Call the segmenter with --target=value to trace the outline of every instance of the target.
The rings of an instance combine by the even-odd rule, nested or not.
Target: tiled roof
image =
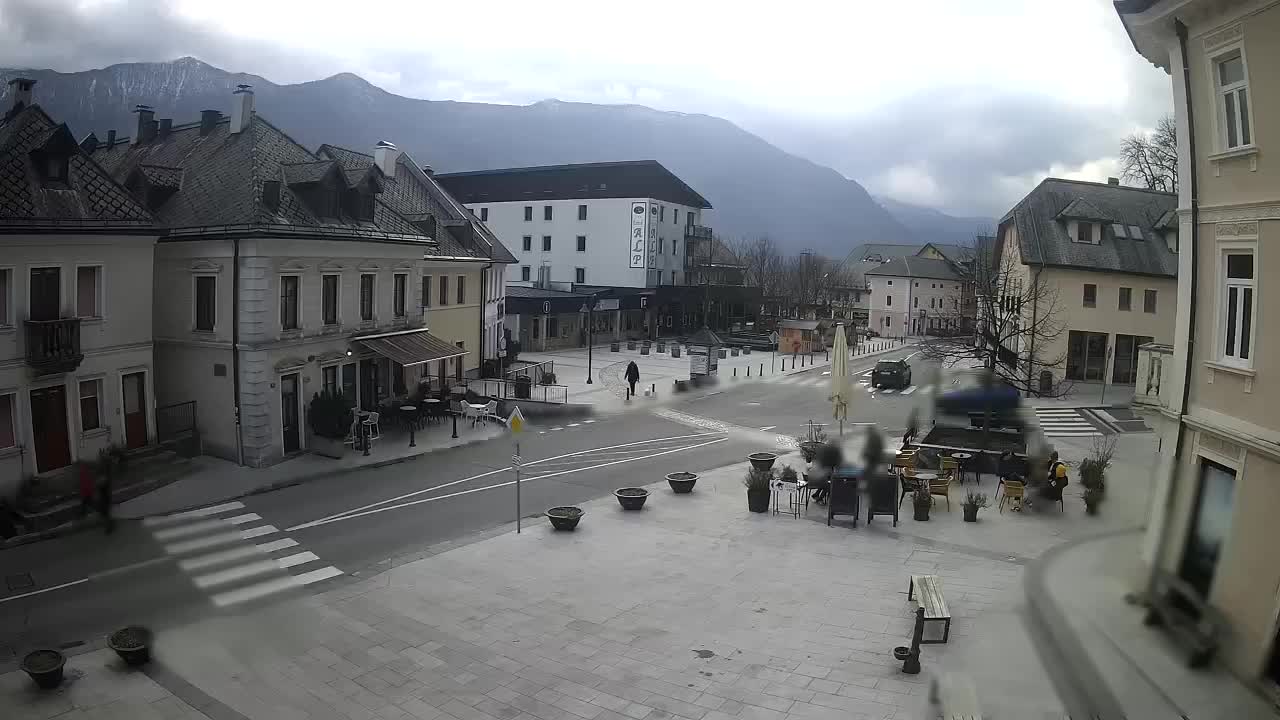
[[[656,160],[641,160],[498,169],[444,174],[436,176],[450,192],[465,203],[520,201],[532,202],[561,199],[623,198],[652,198],[699,208],[711,208],[710,203]]]
[[[544,288],[509,285],[506,289],[506,293],[507,297],[521,298],[532,298],[536,299],[541,298],[557,298],[579,296],[586,296],[582,293]]]
[[[1155,229],[1169,221],[1166,215],[1178,205],[1175,194],[1114,185],[1050,178],[1040,184],[1000,220],[1002,226],[1012,222],[1016,228],[1023,263],[1158,276],[1177,277],[1177,256]],[[1068,207],[1085,203],[1099,217],[1091,218],[1128,226],[1138,226],[1143,239],[1121,238],[1107,231],[1099,245],[1073,242],[1068,235],[1066,221],[1059,218]]]
[[[144,227],[154,223],[154,217],[76,144],[66,126],[57,124],[36,104],[25,108],[0,126],[0,224],[21,226],[31,224],[78,222],[120,224]],[[67,183],[45,186],[32,162],[31,152],[47,148],[69,153]]]
[[[865,275],[922,278],[950,280],[960,280],[961,276],[954,264],[946,260],[911,256],[898,259],[864,271]]]
[[[924,246],[920,244],[909,245],[874,243],[868,243],[855,247],[846,258],[847,263],[851,264],[864,261],[873,262],[885,262],[899,258],[914,255],[920,251]]]
[[[282,164],[281,168],[283,173],[283,181],[288,185],[319,182],[337,166],[332,160],[307,162]]]
[[[150,165],[140,165],[137,167],[150,184],[157,186],[176,189],[180,188],[183,172],[182,168],[165,167]]]

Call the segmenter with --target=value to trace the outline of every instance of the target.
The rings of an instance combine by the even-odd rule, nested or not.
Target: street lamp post
[[[586,384],[593,384],[592,375],[592,353],[594,324],[593,320],[596,301],[596,294],[592,293],[588,302],[588,326],[587,333],[588,355],[588,368]]]

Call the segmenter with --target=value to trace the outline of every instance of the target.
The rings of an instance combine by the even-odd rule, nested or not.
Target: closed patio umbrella
[[[840,435],[843,435],[843,423],[847,416],[847,408],[850,398],[850,386],[848,374],[848,366],[849,354],[844,324],[837,324],[832,350],[831,375],[831,392],[830,399],[833,405],[833,417],[839,421]]]

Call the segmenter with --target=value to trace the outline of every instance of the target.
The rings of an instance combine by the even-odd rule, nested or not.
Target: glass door
[[[1235,471],[1213,462],[1202,459],[1199,485],[1192,523],[1189,530],[1179,572],[1180,577],[1200,592],[1203,598],[1208,599],[1221,549],[1230,529],[1234,490]]]

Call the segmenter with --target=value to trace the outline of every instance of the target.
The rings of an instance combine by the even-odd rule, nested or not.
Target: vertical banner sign
[[[648,225],[648,268],[657,268],[657,234],[656,230],[658,219],[658,208],[656,204],[650,206],[650,214],[652,217]]]
[[[647,237],[647,213],[646,202],[632,202],[631,229],[629,245],[629,268],[644,268]]]

